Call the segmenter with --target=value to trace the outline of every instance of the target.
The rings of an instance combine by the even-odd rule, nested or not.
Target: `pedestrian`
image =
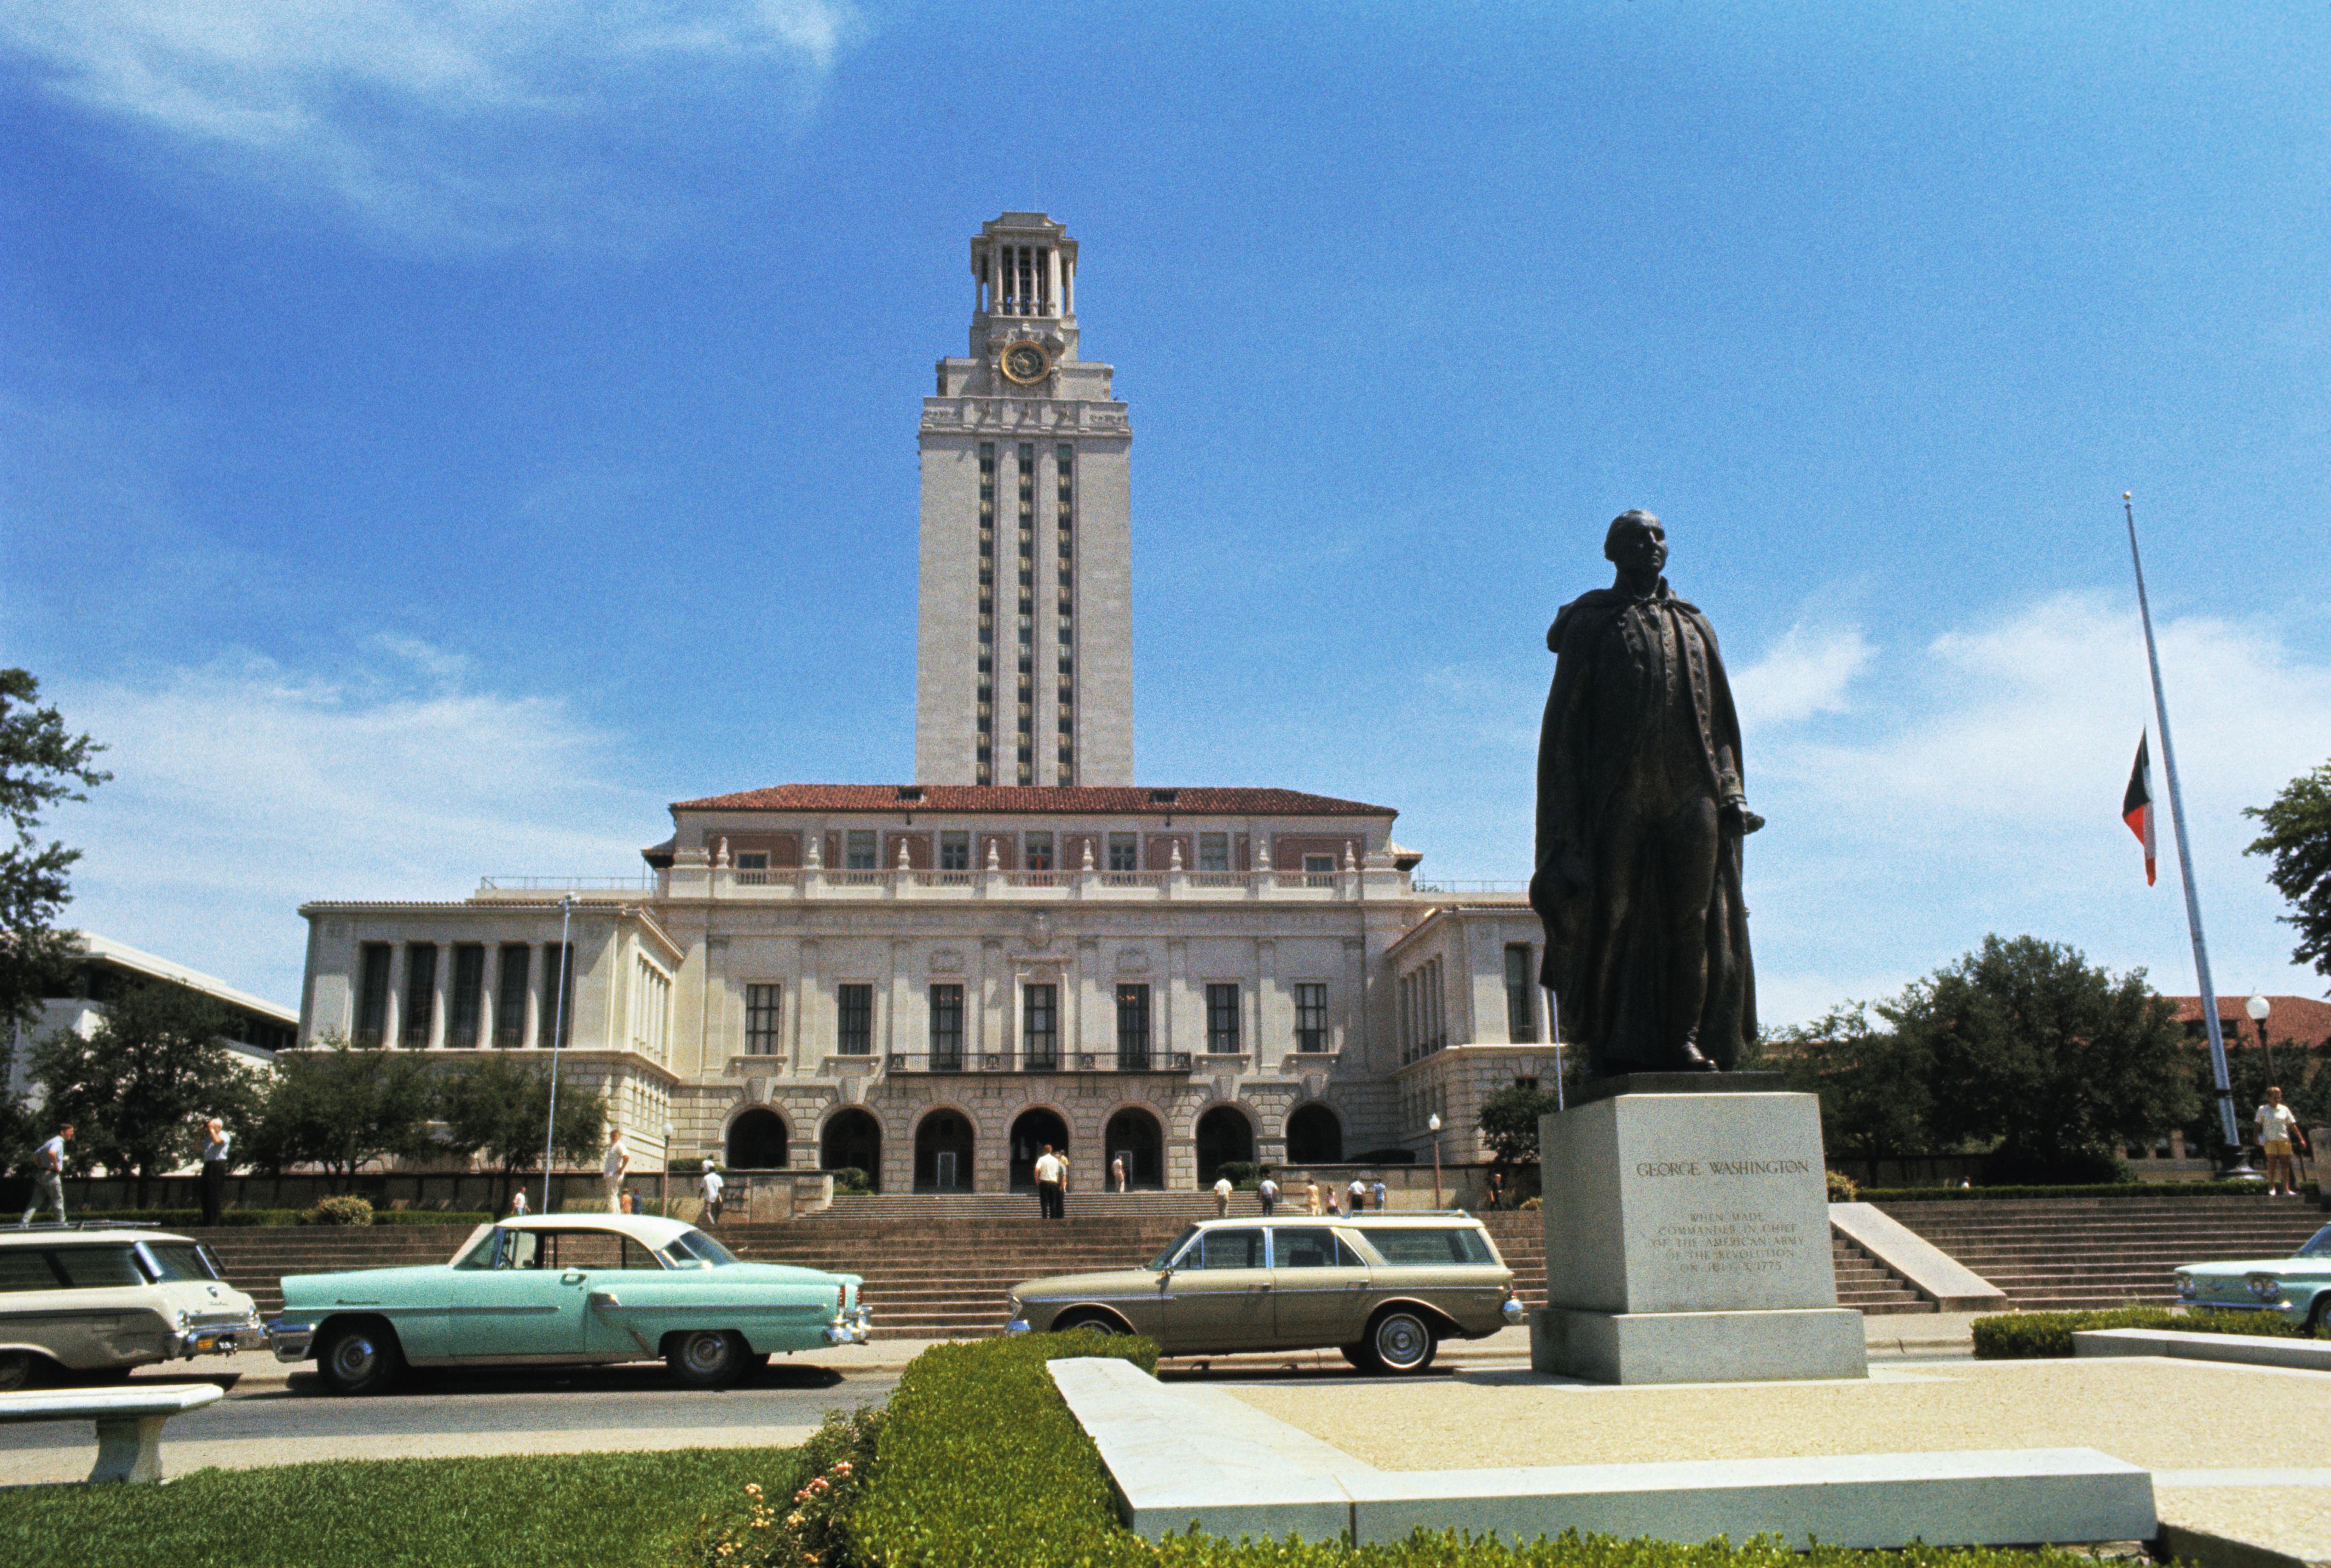
[[[2307,1145],[2296,1115],[2283,1101],[2282,1090],[2278,1086],[2266,1088],[2266,1100],[2256,1108],[2257,1134],[2265,1156],[2269,1195],[2298,1195],[2293,1164],[2294,1142],[2302,1152]]]
[[[1234,1187],[1230,1178],[1224,1174],[1219,1176],[1213,1188],[1217,1208],[1217,1217],[1226,1216]]]
[[[717,1226],[720,1221],[725,1182],[714,1160],[706,1158],[699,1183],[707,1222]]]
[[[519,1187],[513,1191],[509,1206],[509,1215],[513,1218],[524,1217],[529,1213],[529,1207],[524,1187]]]
[[[611,1213],[623,1213],[623,1184],[631,1164],[631,1155],[620,1126],[611,1127],[611,1138],[603,1160],[603,1175],[607,1212]]]
[[[1373,1183],[1372,1193],[1374,1207],[1380,1212],[1386,1208],[1387,1190],[1385,1182],[1379,1175]]]
[[[224,1131],[222,1119],[213,1116],[205,1124],[206,1138],[201,1155],[200,1194],[204,1226],[218,1226],[223,1224],[224,1183],[229,1169],[231,1137]]]
[[[1062,1164],[1049,1144],[1044,1144],[1034,1164],[1034,1174],[1040,1203],[1040,1219],[1063,1219],[1061,1183],[1064,1173]]]
[[[58,1225],[67,1223],[62,1183],[64,1145],[74,1135],[75,1128],[68,1123],[61,1126],[55,1135],[39,1146],[35,1157],[32,1193],[20,1221],[20,1229],[28,1227],[44,1198],[53,1209]]]
[[[1127,1172],[1123,1155],[1120,1154],[1113,1157],[1110,1169],[1115,1191],[1121,1195],[1127,1191]]]
[[[1258,1195],[1262,1213],[1266,1216],[1273,1214],[1280,1194],[1280,1186],[1270,1174],[1264,1173],[1259,1184]]]
[[[1349,1184],[1347,1194],[1347,1208],[1349,1212],[1356,1215],[1365,1211],[1367,1204],[1367,1188],[1364,1180],[1356,1175]]]
[[[1312,1217],[1319,1217],[1323,1213],[1320,1186],[1315,1175],[1307,1179],[1307,1213]]]
[[[1493,1170],[1489,1176],[1487,1187],[1487,1206],[1492,1210],[1501,1209],[1502,1205],[1502,1174]]]

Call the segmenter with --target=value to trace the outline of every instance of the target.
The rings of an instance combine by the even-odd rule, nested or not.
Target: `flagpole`
[[[2132,494],[2125,491],[2124,507],[2145,639],[2177,851],[2222,1129],[2228,1148],[2238,1157],[2241,1145],[2230,1082],[2228,1067],[2208,958],[2156,646],[2134,522]]]

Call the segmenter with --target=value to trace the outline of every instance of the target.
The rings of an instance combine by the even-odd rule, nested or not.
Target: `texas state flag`
[[[2124,798],[2122,813],[2125,822],[2143,844],[2148,887],[2155,883],[2157,846],[2155,807],[2150,789],[2148,737],[2143,733]]]

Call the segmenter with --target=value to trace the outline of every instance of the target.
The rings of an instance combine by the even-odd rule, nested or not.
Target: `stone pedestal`
[[[1541,1148],[1549,1306],[1532,1315],[1532,1361],[1536,1370],[1621,1384],[1863,1377],[1868,1374],[1861,1314],[1837,1307],[1818,1103],[1813,1095],[1736,1090],[1721,1077],[1670,1081],[1662,1074],[1656,1092],[1632,1092],[1633,1085],[1541,1119]]]

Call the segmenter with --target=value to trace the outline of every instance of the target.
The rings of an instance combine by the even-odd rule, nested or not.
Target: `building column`
[[[999,977],[1002,957],[1000,940],[987,939],[982,941],[978,986],[978,1033],[982,1053],[1002,1053],[1008,1050],[1008,1022],[999,1015],[999,986],[1004,992],[1008,1005],[1008,977]],[[1008,1136],[1008,1125],[1004,1133]]]
[[[453,948],[448,944],[431,944],[435,958],[433,979],[432,1012],[426,1049],[440,1050],[445,1049],[448,1037],[450,978]]]
[[[391,955],[385,1008],[382,1045],[387,1049],[400,1049],[402,1044],[403,996],[407,973],[407,946],[402,940],[388,943]]]
[[[1177,1049],[1176,1039],[1189,1038],[1186,1031],[1177,1032],[1176,1022],[1189,1007],[1191,989],[1187,973],[1187,945],[1185,939],[1175,938],[1167,940],[1166,970],[1154,1012],[1153,1045],[1157,1051],[1170,1054]],[[1202,1045],[1204,1037],[1202,1031],[1194,1038]]]
[[[796,1074],[807,1075],[813,1071],[816,1017],[813,1012],[817,990],[818,942],[804,938],[798,945],[799,958],[795,1001],[789,1031],[793,1069]]]
[[[1292,1042],[1284,1039],[1282,997],[1276,960],[1275,941],[1266,938],[1256,941],[1256,1003],[1257,1023],[1252,1059],[1260,1069],[1281,1060]]]
[[[495,1042],[498,994],[500,984],[500,944],[490,941],[482,944],[480,970],[478,1049],[491,1049]]]
[[[909,945],[907,938],[894,937],[890,942],[890,971],[886,1002],[880,1029],[880,1048],[886,1066],[889,1054],[904,1049],[901,1039],[904,1020],[908,1011],[908,966],[906,952]]]

